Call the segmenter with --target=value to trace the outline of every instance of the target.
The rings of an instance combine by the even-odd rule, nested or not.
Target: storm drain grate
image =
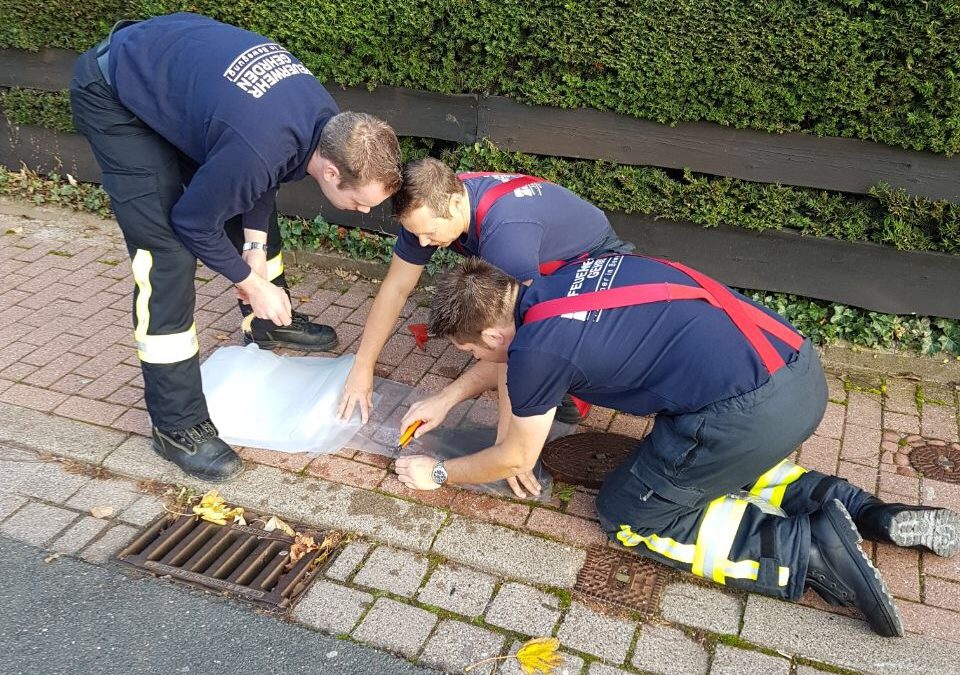
[[[659,606],[667,578],[668,568],[656,562],[630,553],[596,544],[588,550],[585,562],[579,572],[574,589],[575,594],[587,599],[639,612],[648,617],[653,617]]]
[[[116,556],[119,561],[160,576],[165,576],[248,601],[275,611],[285,611],[291,608],[315,578],[319,564],[332,557],[332,551],[315,550],[306,554],[293,565],[289,565],[291,545],[295,539],[279,530],[268,531],[248,525],[229,524],[220,526],[191,516],[176,517],[165,515],[150,524]],[[314,536],[316,543],[323,541],[324,533],[315,533],[301,526],[290,524],[293,529]],[[256,515],[247,513],[253,523]]]
[[[921,438],[919,443],[911,443],[908,437],[909,461],[912,467],[926,478],[951,483],[960,483],[960,443],[947,443],[946,441],[925,439]]]
[[[541,457],[543,464],[557,480],[594,489],[599,489],[604,479],[631,454],[639,442],[637,439],[621,434],[601,432],[589,432],[570,435],[553,440],[545,445]]]

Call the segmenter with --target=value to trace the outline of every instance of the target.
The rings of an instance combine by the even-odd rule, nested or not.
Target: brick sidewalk
[[[129,262],[122,246],[105,247],[76,238],[56,237],[28,225],[23,233],[5,235],[0,253],[0,345],[0,398],[5,410],[30,409],[45,420],[63,418],[112,430],[121,439],[105,452],[87,451],[74,458],[136,478],[189,483],[172,465],[154,462],[142,436],[149,430],[130,324]],[[572,586],[571,567],[584,547],[605,540],[597,524],[592,493],[578,489],[566,500],[537,505],[448,488],[426,493],[409,492],[387,473],[384,457],[348,450],[335,455],[315,457],[246,449],[241,452],[252,465],[251,478],[357,489],[352,494],[407,505],[429,520],[430,540],[394,529],[400,522],[374,524],[347,519],[349,528],[419,555],[439,555],[492,572],[501,584],[515,581],[562,588]],[[818,430],[798,452],[799,462],[808,468],[835,473],[886,499],[960,508],[960,486],[919,477],[905,461],[904,449],[921,437],[958,442],[957,390],[942,385],[905,379],[848,377],[838,373],[829,376],[831,402]],[[640,638],[650,643],[683,644],[689,629],[720,635],[733,634],[751,644],[853,669],[858,662],[798,651],[795,626],[847,621],[807,594],[803,608],[703,587],[684,576],[672,585],[660,614],[672,627],[644,623]],[[960,562],[871,543],[871,553],[897,599],[908,630],[926,641],[960,650]],[[378,284],[348,274],[288,265],[287,274],[297,308],[335,327],[342,341],[336,353],[354,352]],[[468,358],[450,345],[434,339],[422,353],[402,326],[425,319],[427,294],[420,292],[406,304],[399,325],[377,364],[377,375],[435,392],[465,369]],[[239,343],[237,308],[227,281],[199,268],[196,320],[203,358],[219,345]],[[457,532],[466,525],[493,538],[514,538],[524,546],[552,546],[558,562],[538,579],[508,560],[492,571],[488,557],[463,545]],[[608,656],[610,644],[594,645],[571,625],[607,625],[608,618],[563,606],[550,626],[566,644],[586,658],[606,657],[620,667],[656,670],[631,642]],[[649,420],[595,408],[582,429],[615,431],[638,437],[648,432]],[[704,655],[717,672],[742,672],[736,646],[721,643]],[[720,608],[735,602],[737,623],[701,625],[697,607]],[[429,639],[472,640],[470,632],[441,620]],[[405,594],[390,591],[397,597],[377,599],[367,617],[390,616]],[[4,438],[15,440],[26,411],[0,423]],[[257,506],[258,492],[236,486],[235,501]],[[342,591],[346,605],[370,603],[351,589]],[[791,662],[780,659],[773,672],[788,672]],[[769,636],[764,632],[777,624],[783,629]],[[861,629],[850,645],[868,637]],[[800,664],[796,673],[816,672]],[[407,647],[384,645],[403,654]],[[536,633],[502,626],[519,634]]]

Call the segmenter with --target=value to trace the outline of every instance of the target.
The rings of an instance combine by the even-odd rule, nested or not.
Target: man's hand
[[[289,298],[283,289],[267,281],[253,270],[248,277],[236,285],[245,300],[251,305],[254,315],[258,318],[271,320],[277,325],[291,325],[291,307]]]
[[[442,392],[411,405],[400,424],[400,429],[405,429],[418,420],[423,420],[423,424],[416,430],[414,438],[418,438],[441,424],[452,407],[447,397]]]
[[[432,457],[421,455],[412,455],[396,459],[395,466],[398,477],[401,483],[413,489],[424,490],[433,490],[440,487],[433,479],[433,469],[438,461]]]
[[[525,488],[530,492],[532,498],[538,498],[541,492],[541,486],[538,479],[535,476],[532,471],[527,471],[506,479],[508,484],[515,496],[521,499],[527,498],[527,493],[522,489]]]
[[[242,253],[241,257],[251,268],[253,272],[257,274],[262,278],[267,280],[267,255],[265,250],[261,249],[250,249]]]
[[[373,405],[373,370],[355,362],[348,375],[338,409],[338,418],[342,421],[348,421],[352,416],[355,406],[359,405],[362,423],[366,424]]]

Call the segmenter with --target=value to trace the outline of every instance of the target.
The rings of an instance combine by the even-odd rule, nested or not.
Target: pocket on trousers
[[[103,187],[110,197],[112,202],[123,204],[142,197],[159,192],[157,176],[153,174],[125,174],[104,172],[102,178]]]
[[[696,461],[699,450],[703,443],[703,432],[706,418],[701,415],[685,415],[674,419],[673,426],[676,442],[675,449],[676,453],[673,464],[673,469],[678,476]]]

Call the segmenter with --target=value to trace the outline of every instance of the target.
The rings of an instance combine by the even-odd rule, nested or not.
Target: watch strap
[[[245,242],[242,246],[242,251],[252,250],[256,249],[263,250],[266,254],[267,248],[267,243],[255,242],[251,241],[249,242]]]

